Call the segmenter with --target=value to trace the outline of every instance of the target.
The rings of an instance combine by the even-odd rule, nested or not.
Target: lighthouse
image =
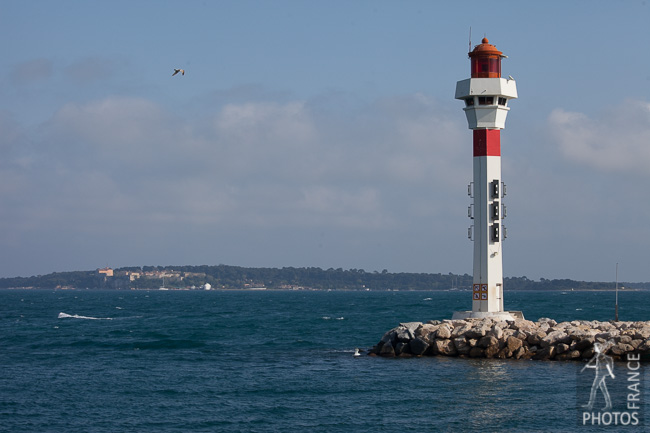
[[[501,60],[506,57],[484,37],[481,43],[468,53],[471,65],[471,77],[457,82],[455,98],[463,101],[469,129],[473,130],[473,180],[468,187],[468,195],[474,199],[468,210],[468,215],[472,222],[467,235],[473,242],[473,266],[472,311],[454,312],[453,319],[496,317],[506,319],[512,319],[523,316],[521,312],[509,312],[504,310],[503,289],[502,246],[505,235],[503,220],[506,214],[503,199],[507,190],[501,178],[501,152],[500,131],[504,129],[510,100],[518,98],[515,79],[501,77]]]

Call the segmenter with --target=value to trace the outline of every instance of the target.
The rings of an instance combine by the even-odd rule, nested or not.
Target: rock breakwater
[[[640,354],[642,360],[650,360],[650,322],[611,322],[585,321],[557,322],[553,319],[541,318],[536,322],[522,319],[506,320],[484,319],[469,319],[403,323],[385,333],[379,342],[369,351],[370,355],[389,357],[435,356],[450,356],[480,358],[554,360],[573,360],[590,359],[594,354],[594,343],[600,343],[606,354],[618,360],[625,359],[625,355],[629,353]]]

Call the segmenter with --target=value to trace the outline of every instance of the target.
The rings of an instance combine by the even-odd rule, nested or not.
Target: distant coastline
[[[361,291],[446,291],[450,290],[471,291],[472,276],[467,274],[415,273],[391,273],[386,270],[367,272],[362,269],[323,269],[314,267],[304,268],[285,267],[281,268],[251,268],[219,264],[212,266],[151,266],[96,269],[92,271],[57,272],[45,275],[26,277],[0,278],[0,289],[48,289],[63,290],[96,289],[127,290],[231,290],[338,290]],[[504,282],[505,290],[572,291],[613,291],[616,287],[614,282],[589,282],[564,279],[548,279],[532,280],[525,277],[505,277]],[[623,291],[650,290],[650,283],[640,283],[618,282],[618,288]]]

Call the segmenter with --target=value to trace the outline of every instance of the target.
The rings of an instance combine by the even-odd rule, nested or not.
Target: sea
[[[579,420],[580,406],[588,396],[577,389],[583,361],[528,361],[434,357],[388,359],[368,356],[364,352],[377,343],[385,332],[403,322],[449,319],[454,311],[471,309],[470,291],[178,291],[0,290],[0,432],[517,432],[650,430],[650,425],[582,425]],[[505,293],[506,308],[522,311],[528,320],[550,317],[558,321],[583,320],[610,320],[614,318],[615,292],[509,291]],[[647,304],[648,292],[624,291],[618,291],[620,320],[650,320]],[[648,366],[641,364],[641,389],[647,389]],[[617,375],[625,376],[626,362],[615,363]],[[648,410],[645,398],[640,394],[641,416]],[[353,356],[358,347],[363,356]]]

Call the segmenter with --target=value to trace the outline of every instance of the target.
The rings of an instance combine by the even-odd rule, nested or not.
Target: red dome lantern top
[[[501,58],[505,57],[501,51],[497,50],[495,46],[489,43],[488,38],[483,38],[480,45],[475,46],[474,50],[469,53],[468,54],[471,60],[471,78],[501,78]]]

